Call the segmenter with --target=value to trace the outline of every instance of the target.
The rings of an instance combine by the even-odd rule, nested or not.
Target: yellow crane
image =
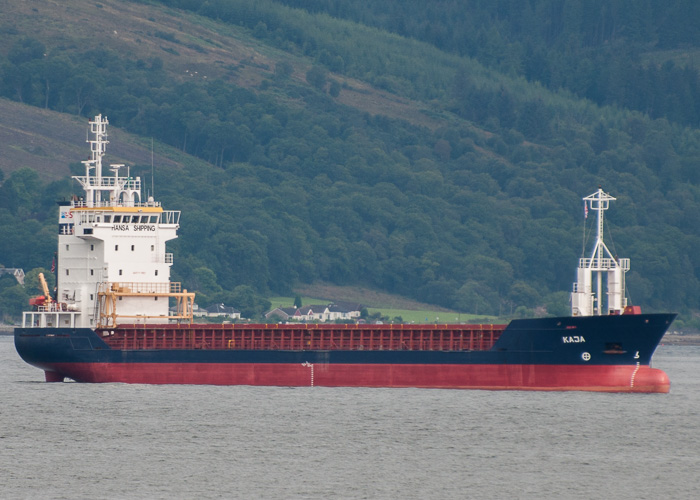
[[[46,280],[43,273],[39,273],[38,275],[39,281],[45,297],[45,302],[46,304],[50,304],[54,301],[53,300],[49,291],[49,288]]]
[[[39,308],[49,308],[46,310],[50,310],[52,305],[54,302],[49,291],[49,288],[43,273],[39,273],[38,277],[40,285],[44,295],[30,298],[28,303],[33,306],[38,310],[42,310]]]

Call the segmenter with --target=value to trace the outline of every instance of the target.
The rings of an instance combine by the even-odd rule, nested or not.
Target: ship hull
[[[490,349],[484,350],[434,350],[292,349],[180,348],[176,349],[150,348],[114,349],[92,329],[38,328],[18,328],[15,332],[15,342],[18,353],[27,362],[44,370],[48,381],[59,381],[67,378],[82,382],[121,382],[125,383],[356,387],[403,387],[511,390],[571,390],[617,392],[668,392],[671,384],[665,372],[650,367],[651,357],[673,318],[673,314],[515,320],[506,327]],[[197,328],[193,326],[163,326],[161,332],[190,333]],[[278,334],[285,327],[258,325],[267,334]]]
[[[501,365],[480,364],[476,365],[374,364],[241,363],[58,363],[46,365],[47,381],[61,381],[66,377],[81,382],[103,383],[112,382],[147,384],[179,384],[311,387],[363,387],[507,390],[622,392],[667,393],[670,389],[669,377],[661,370],[643,366]]]

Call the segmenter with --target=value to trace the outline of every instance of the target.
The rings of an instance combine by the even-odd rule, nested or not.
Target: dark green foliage
[[[339,82],[335,80],[331,80],[330,84],[329,93],[332,97],[336,97],[340,96],[341,86]]]
[[[241,311],[241,316],[245,318],[258,318],[262,316],[262,314],[270,309],[271,303],[267,300],[259,296],[252,287],[245,285],[241,285],[234,288],[230,296],[231,303],[236,305],[236,308]]]
[[[327,72],[322,68],[318,66],[313,66],[306,74],[306,78],[307,82],[316,88],[320,90],[324,90],[327,80]]]
[[[43,58],[45,54],[45,46],[39,41],[32,38],[23,38],[12,46],[12,47],[7,55],[9,62],[17,66],[31,61]]]
[[[287,61],[281,61],[275,65],[275,77],[281,79],[285,79],[292,75],[293,71],[293,66]]]
[[[13,277],[9,276],[3,276],[0,280],[0,321],[11,324],[19,318],[21,318],[21,312],[28,309],[28,302],[30,295],[25,287],[17,283]],[[38,293],[33,294],[38,296]]]
[[[115,126],[160,141],[197,158],[180,170],[156,170],[157,197],[169,208],[183,210],[181,238],[170,246],[175,255],[174,277],[199,294],[199,304],[226,303],[255,318],[265,308],[264,293],[289,293],[297,283],[324,280],[339,284],[363,284],[471,313],[523,315],[543,306],[551,313],[564,314],[581,243],[582,198],[601,185],[619,199],[608,213],[619,254],[634,259],[628,287],[635,302],[655,308],[699,309],[700,139],[696,130],[678,124],[698,124],[700,100],[696,69],[671,63],[655,64],[641,56],[645,42],[668,48],[697,43],[695,31],[673,33],[671,19],[679,21],[678,2],[621,9],[622,2],[562,2],[551,0],[488,2],[396,2],[311,1],[163,0],[170,7],[190,10],[247,32],[255,43],[270,44],[293,55],[305,84],[284,56],[265,73],[265,85],[252,91],[223,80],[181,82],[168,72],[162,59],[134,60],[107,49],[55,49],[39,56],[41,42],[20,37],[2,60],[2,96],[37,106],[87,116],[100,112]],[[0,264],[29,268],[49,265],[55,246],[54,200],[71,195],[68,182],[44,186],[34,172],[19,169],[0,183]],[[346,76],[391,93],[401,103],[411,98],[430,112],[439,126],[426,126],[341,106]],[[348,19],[414,38],[407,39],[337,19]],[[177,42],[175,35],[158,31],[161,42]],[[618,108],[600,108],[577,97]]]
[[[650,0],[624,0],[612,2],[605,0],[555,0],[471,2],[436,1],[427,3],[390,0],[379,2],[359,2],[352,0],[277,0],[282,4],[316,13],[323,12],[336,17],[374,26],[407,37],[424,41],[443,51],[471,57],[505,74],[523,76],[553,90],[563,88],[600,104],[616,104],[682,123],[698,125],[700,121],[700,103],[695,102],[699,83],[697,68],[677,67],[672,63],[659,65],[641,56],[652,49],[669,50],[696,47],[700,42],[696,26],[700,16],[700,4],[683,0],[657,2]]]

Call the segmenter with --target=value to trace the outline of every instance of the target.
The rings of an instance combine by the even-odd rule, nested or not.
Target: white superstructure
[[[180,211],[166,211],[150,197],[145,203],[141,199],[141,181],[139,177],[131,178],[126,167],[126,176],[119,175],[125,165],[110,165],[112,176],[102,176],[102,159],[105,153],[107,119],[99,115],[89,122],[92,138],[88,139],[91,151],[90,159],[81,163],[85,164],[85,176],[73,176],[84,188],[85,197],[59,203],[59,227],[57,261],[57,283],[55,297],[33,311],[23,313],[23,327],[109,327],[125,323],[162,323],[172,320],[191,319],[193,295],[180,289],[180,283],[170,283],[170,268],[173,262],[172,254],[166,252],[166,242],[177,237]],[[169,316],[169,300],[175,298],[178,312]]]
[[[577,271],[577,280],[574,284],[571,296],[572,316],[586,316],[608,314],[622,314],[627,306],[627,300],[625,296],[625,274],[630,268],[630,259],[614,257],[603,241],[604,211],[609,208],[609,202],[617,199],[599,189],[595,193],[583,198],[587,215],[589,209],[597,212],[597,237],[590,257],[584,257],[580,259]],[[603,309],[603,279],[605,275],[607,300]]]

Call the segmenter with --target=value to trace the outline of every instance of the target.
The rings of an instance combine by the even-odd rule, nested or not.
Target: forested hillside
[[[662,2],[650,0],[559,0],[537,1],[505,0],[478,2],[388,0],[380,2],[366,2],[359,0],[280,0],[284,4],[351,20],[429,43],[443,51],[473,58],[485,65],[507,75],[520,76],[553,90],[564,89],[601,105],[614,105],[643,112],[652,118],[666,118],[675,122],[695,126],[700,125],[700,112],[698,71],[700,38],[700,3],[693,0]]]
[[[360,284],[475,314],[528,314],[538,306],[552,313],[566,313],[573,272],[582,249],[583,198],[601,186],[618,199],[607,214],[615,253],[633,259],[627,285],[631,301],[652,310],[683,311],[686,324],[700,307],[700,150],[698,73],[696,68],[698,7],[688,1],[650,2],[599,2],[550,0],[482,2],[315,1],[171,0],[131,2],[33,1],[4,3],[0,32],[0,95],[29,106],[87,117],[102,112],[113,126],[158,142],[158,151],[175,159],[176,166],[156,167],[156,196],[169,208],[183,210],[181,237],[171,246],[176,256],[173,276],[208,300],[256,302],[252,296],[290,292],[298,284],[321,280],[337,284]],[[70,181],[43,182],[41,173],[0,161],[0,232],[23,238],[1,238],[0,265],[29,269],[50,263],[54,217],[52,199],[72,194]],[[17,293],[3,277],[0,294]],[[137,164],[134,172],[150,173],[150,164]],[[43,200],[31,199],[33,190],[43,192]]]

